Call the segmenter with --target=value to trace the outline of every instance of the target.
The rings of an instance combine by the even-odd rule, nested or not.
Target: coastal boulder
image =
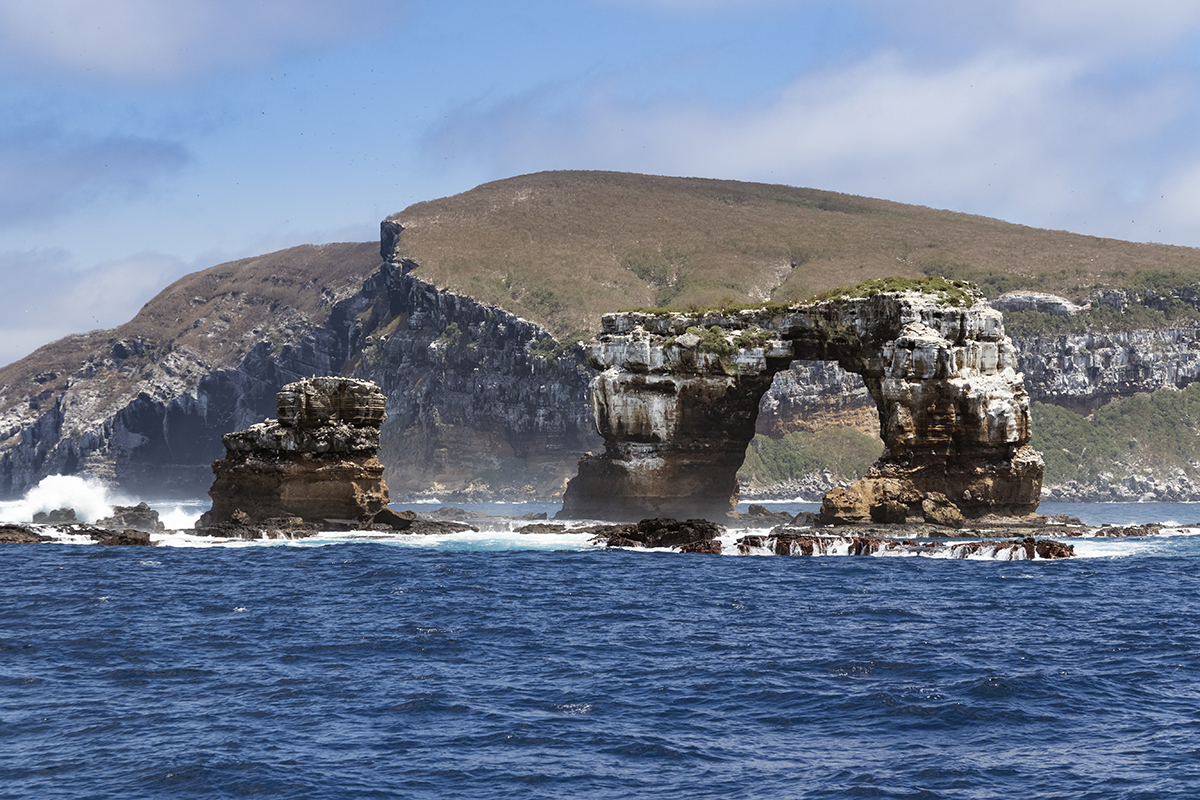
[[[95,526],[112,530],[125,531],[130,530],[148,532],[160,532],[164,530],[164,526],[159,517],[159,513],[148,506],[144,501],[135,506],[114,506],[112,516],[97,521]]]

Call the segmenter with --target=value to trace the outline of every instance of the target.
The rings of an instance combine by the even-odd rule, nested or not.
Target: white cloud
[[[0,365],[9,363],[28,354],[41,345],[69,334],[114,327],[130,320],[151,297],[172,281],[197,268],[176,257],[159,253],[145,252],[79,270],[68,253],[57,248],[32,251],[0,253],[0,285],[4,285],[6,314],[0,325]]]
[[[1139,0],[1135,3],[1127,0],[1012,0],[1012,17],[1015,28],[1024,35],[1049,38],[1057,42],[1073,42],[1076,50],[1127,52],[1161,48],[1196,35],[1200,24],[1200,5],[1193,0]]]
[[[1096,81],[1087,58],[1040,56],[998,49],[934,67],[897,52],[798,78],[766,106],[728,109],[702,102],[672,100],[638,107],[596,95],[581,111],[543,114],[538,97],[523,98],[489,109],[464,111],[434,137],[433,149],[452,149],[459,159],[484,154],[497,175],[551,168],[597,168],[758,180],[817,187],[973,212],[1038,226],[1138,235],[1125,218],[1174,157],[1194,144],[1169,136],[1190,96],[1188,83],[1159,77],[1121,88]],[[1200,243],[1200,221],[1190,240]]]
[[[0,0],[0,59],[12,69],[47,69],[141,82],[166,82],[212,68],[264,61],[291,47],[325,44],[367,27],[379,15],[401,13],[396,7],[379,0],[176,0],[106,0],[101,5],[93,0]]]

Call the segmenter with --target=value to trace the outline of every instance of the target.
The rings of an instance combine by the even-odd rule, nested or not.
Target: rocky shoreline
[[[608,523],[547,521],[544,513],[531,513],[519,517],[490,515],[448,506],[425,513],[386,510],[370,522],[327,520],[315,523],[297,518],[241,519],[197,530],[164,531],[156,511],[141,506],[115,508],[113,516],[93,525],[77,522],[71,509],[58,509],[56,520],[33,523],[0,523],[0,543],[60,543],[149,546],[159,545],[167,534],[192,534],[219,540],[297,540],[332,532],[353,532],[356,538],[388,540],[397,534],[432,535],[479,531],[496,525],[519,534],[589,534],[592,543],[609,549],[673,551],[678,553],[801,556],[826,555],[868,556],[879,555],[923,555],[956,559],[981,558],[1004,560],[1072,558],[1075,554],[1070,539],[1155,536],[1168,526],[1158,524],[1092,527],[1064,515],[1030,515],[1026,517],[983,517],[956,528],[925,523],[824,525],[814,513],[792,515],[752,505],[748,512],[734,513],[720,523],[707,520],[646,519],[636,523]],[[142,526],[144,531],[126,525],[130,523]]]
[[[1065,483],[1043,487],[1042,500],[1053,502],[1158,502],[1174,503],[1200,502],[1200,485],[1187,476],[1182,469],[1176,469],[1164,478],[1142,475],[1117,478],[1109,474],[1103,474],[1091,482],[1070,481]]]

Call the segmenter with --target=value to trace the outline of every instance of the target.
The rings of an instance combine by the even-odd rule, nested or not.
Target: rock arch
[[[831,521],[896,521],[948,512],[971,518],[987,514],[1024,515],[1037,509],[1043,472],[1042,456],[1030,447],[1029,399],[1000,315],[975,292],[864,291],[862,297],[845,296],[804,305],[701,314],[623,312],[604,316],[602,333],[586,345],[590,362],[602,372],[591,382],[592,412],[606,451],[584,458],[566,490],[562,518],[720,517],[731,511],[738,498],[736,475],[753,434],[760,400],[775,375],[796,359],[837,361],[845,370],[861,374],[878,408],[884,452],[865,477],[849,488],[827,493],[822,512]]]

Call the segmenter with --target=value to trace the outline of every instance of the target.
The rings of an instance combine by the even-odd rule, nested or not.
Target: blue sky
[[[373,240],[380,220],[416,201],[454,194],[487,181],[544,169],[604,169],[764,181],[822,188],[992,216],[1018,223],[1136,240],[1200,246],[1200,2],[1165,0],[835,0],[535,0],[519,3],[437,0],[0,0],[0,289],[8,302],[0,321],[0,364],[65,334],[118,325],[173,279],[198,268],[303,243]]]

